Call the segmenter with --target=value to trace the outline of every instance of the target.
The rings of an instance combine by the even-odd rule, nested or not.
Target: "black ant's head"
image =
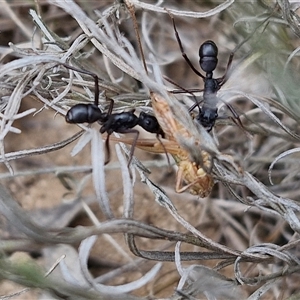
[[[161,135],[163,138],[164,134],[157,120],[154,116],[144,113],[146,112],[141,112],[139,116],[138,126],[139,124],[142,128],[151,133],[155,133]]]
[[[77,104],[72,107],[67,113],[65,118],[67,123],[93,123],[97,121],[100,121],[104,118],[106,114],[103,114],[102,112],[97,105],[93,104]]]
[[[200,113],[199,114],[197,119],[202,126],[209,132],[211,131],[213,127],[218,116],[217,109],[208,108],[206,107],[202,107],[202,109]]]
[[[218,49],[216,45],[213,41],[209,40],[200,45],[199,53],[200,61],[199,59],[200,66],[203,71],[207,73],[209,73],[213,72],[216,68],[218,61],[217,54],[218,56]]]

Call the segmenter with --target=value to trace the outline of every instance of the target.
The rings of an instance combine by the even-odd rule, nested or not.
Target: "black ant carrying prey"
[[[220,88],[224,85],[227,80],[227,75],[233,60],[234,51],[230,54],[227,65],[226,70],[223,76],[219,78],[213,78],[213,72],[216,68],[218,63],[218,48],[214,42],[210,40],[206,41],[200,46],[199,51],[199,56],[200,58],[199,63],[202,70],[206,73],[205,76],[195,68],[184,51],[184,49],[176,27],[174,17],[170,14],[169,14],[172,20],[176,38],[180,48],[183,57],[193,71],[204,80],[204,88],[201,90],[193,90],[193,92],[197,91],[198,92],[203,91],[203,104],[201,108],[198,102],[193,105],[188,111],[192,111],[197,105],[199,108],[199,113],[196,118],[199,122],[209,133],[212,129],[218,116],[218,112],[217,104],[218,100],[217,93]],[[238,125],[242,126],[242,125],[237,114],[234,110],[230,105],[226,103],[227,107],[229,108],[233,115],[235,120],[238,120]],[[177,93],[188,92],[192,93],[192,90],[187,90],[176,90],[172,93]]]
[[[151,133],[156,133],[157,137],[159,136],[164,137],[164,134],[155,117],[151,115],[141,112],[139,116],[134,115],[134,109],[127,112],[116,113],[112,113],[112,111],[114,102],[111,98],[111,104],[107,113],[103,113],[96,104],[78,104],[72,107],[68,112],[66,116],[66,121],[69,123],[91,123],[98,122],[102,125],[100,129],[100,133],[107,133],[107,138],[105,143],[106,149],[108,155],[105,163],[109,162],[110,158],[109,137],[113,132],[120,133],[133,133],[136,135],[133,141],[132,146],[130,153],[130,158],[128,162],[129,166],[134,153],[134,149],[139,136],[139,131],[132,128],[138,125],[147,131]]]
[[[67,123],[93,123],[98,122],[102,125],[100,129],[100,133],[107,133],[107,138],[105,144],[107,155],[106,164],[110,159],[109,137],[113,132],[120,133],[133,133],[136,135],[133,141],[130,153],[130,157],[128,163],[129,166],[130,164],[139,135],[139,131],[133,128],[138,125],[150,133],[155,133],[159,140],[159,136],[164,137],[164,133],[161,128],[156,118],[153,116],[142,111],[138,117],[134,113],[134,109],[127,112],[116,113],[112,113],[114,102],[112,99],[107,113],[102,112],[98,106],[99,99],[98,76],[91,72],[84,70],[84,74],[89,74],[95,78],[95,98],[93,104],[78,104],[69,109],[65,118]],[[83,70],[70,67],[70,69],[80,72]],[[69,66],[64,65],[68,68]]]

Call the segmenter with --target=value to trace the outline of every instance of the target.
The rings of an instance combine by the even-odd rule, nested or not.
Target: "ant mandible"
[[[105,164],[109,163],[110,157],[109,137],[113,132],[122,133],[133,133],[136,135],[133,141],[130,153],[130,158],[128,162],[128,167],[130,164],[139,135],[139,131],[132,128],[138,125],[150,133],[155,133],[159,140],[159,136],[164,137],[164,133],[155,117],[142,111],[138,117],[134,113],[135,109],[126,112],[116,113],[112,113],[114,102],[112,99],[107,113],[102,112],[98,106],[99,102],[99,95],[98,76],[92,72],[75,68],[64,64],[67,68],[93,76],[95,81],[95,94],[94,103],[74,105],[67,113],[65,118],[67,123],[93,123],[98,122],[102,125],[100,129],[100,133],[107,133],[107,138],[105,144],[107,154],[107,158]]]
[[[232,63],[234,52],[230,54],[227,65],[226,70],[223,76],[219,78],[213,78],[213,72],[216,68],[218,63],[218,48],[214,42],[210,40],[206,41],[200,46],[199,51],[199,56],[200,58],[199,63],[202,70],[206,73],[205,76],[194,67],[184,50],[179,34],[176,27],[175,21],[173,16],[169,13],[172,20],[176,38],[180,48],[183,57],[193,71],[204,80],[204,89],[196,91],[203,91],[203,104],[201,109],[198,102],[196,103],[188,110],[191,111],[197,106],[199,107],[199,113],[196,118],[200,123],[209,133],[212,129],[218,116],[218,109],[216,105],[218,101],[217,94],[218,90],[223,86],[227,79],[228,71]],[[226,104],[233,114],[235,119],[240,119],[236,113],[232,107],[228,104]],[[176,90],[172,93],[181,93],[182,90]],[[191,90],[184,90],[182,91],[186,91],[191,92]]]

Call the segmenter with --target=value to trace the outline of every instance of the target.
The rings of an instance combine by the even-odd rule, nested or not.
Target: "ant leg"
[[[98,85],[99,80],[98,76],[94,73],[84,69],[80,69],[72,66],[65,63],[59,63],[68,69],[70,69],[76,72],[77,72],[88,75],[92,76],[94,79],[95,90],[94,95],[94,103],[97,107],[99,104],[99,83]]]
[[[174,90],[170,92],[174,94],[181,93],[187,93],[192,95],[194,99],[195,103],[189,108],[189,112],[191,112],[197,105],[198,107],[201,112],[201,109],[199,105],[203,100],[199,103],[197,100],[196,95],[195,97],[194,92],[201,92],[205,89],[198,89],[194,90],[186,89],[175,82],[171,79],[165,76],[164,75],[164,79],[168,80],[167,81],[180,88],[180,90]]]
[[[188,90],[186,91],[185,89],[179,89],[170,91],[169,92],[173,94],[178,94],[187,93],[187,92],[188,91],[188,93],[195,93],[199,93],[204,91],[204,89],[190,89]]]
[[[245,134],[249,137],[247,138],[251,138],[251,134],[248,133],[250,132],[247,132],[241,121],[239,116],[236,112],[232,105],[228,103],[224,102],[226,106],[227,106],[231,113],[232,113],[233,117],[229,116],[229,117]]]
[[[108,134],[105,142],[105,149],[106,155],[106,159],[104,163],[104,165],[108,164],[110,160],[110,151],[109,140],[110,134]]]
[[[233,59],[235,52],[242,47],[243,43],[244,44],[253,36],[257,29],[265,23],[266,23],[264,29],[263,27],[263,31],[264,31],[268,24],[268,20],[271,18],[272,14],[267,18],[267,19],[263,21],[255,28],[254,28],[253,32],[246,37],[240,44],[238,44],[230,54],[225,72],[225,74],[221,77],[217,79],[218,82],[220,87],[225,84],[225,83],[227,80],[228,70],[230,69]]]
[[[117,131],[120,133],[134,133],[136,135],[133,141],[130,151],[128,165],[127,165],[129,169],[130,163],[131,163],[134,152],[137,142],[139,135],[139,131],[135,129],[126,129],[128,130]]]
[[[112,113],[114,105],[114,100],[112,99],[110,99],[110,104],[107,114],[107,116],[110,116]]]
[[[196,102],[190,107],[188,111],[189,111],[190,114],[193,110],[194,110],[197,105],[198,107],[200,112],[201,112],[201,108],[200,105],[203,101],[202,99],[199,103],[196,99]]]
[[[233,50],[235,51],[231,52],[229,57],[225,72],[223,76],[219,78],[217,78],[217,80],[219,87],[220,87],[226,83],[228,76],[228,72],[231,66],[235,52],[237,50]]]
[[[235,124],[244,129],[244,128],[238,114],[237,113],[231,104],[224,102],[225,104],[232,114],[233,115],[232,120]]]
[[[166,80],[180,89],[176,90],[169,91],[171,92],[169,93],[175,94],[184,93],[188,93],[192,95],[194,97],[196,96],[192,93],[199,92],[201,92],[205,89],[186,89],[178,84],[174,81],[166,76],[163,76],[165,80]]]
[[[178,44],[180,48],[181,53],[183,57],[190,67],[194,72],[195,73],[202,78],[205,79],[205,76],[203,75],[195,68],[185,52],[183,46],[178,32],[176,26],[175,21],[173,15],[167,10],[169,9],[165,9],[169,15],[172,20],[173,26],[175,33],[175,34]]]
[[[173,94],[188,93],[186,92],[191,93],[199,93],[204,91],[204,89],[189,89],[187,90],[183,89],[179,89],[177,90],[169,91]]]

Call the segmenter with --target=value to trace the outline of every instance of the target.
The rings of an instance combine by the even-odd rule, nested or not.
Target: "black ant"
[[[199,51],[199,56],[200,58],[199,63],[202,70],[206,73],[205,76],[195,68],[184,51],[183,46],[176,27],[174,17],[170,14],[169,14],[172,20],[176,38],[180,48],[183,57],[193,71],[204,80],[204,89],[195,91],[203,91],[203,104],[201,109],[198,102],[193,105],[188,111],[192,111],[197,105],[199,108],[199,113],[196,118],[200,123],[209,133],[212,129],[218,116],[218,108],[216,107],[218,100],[217,93],[219,89],[223,86],[227,79],[228,71],[232,63],[233,57],[235,51],[231,52],[228,61],[225,73],[222,77],[218,78],[213,78],[213,72],[216,68],[218,63],[218,48],[214,42],[210,40],[206,41],[200,46]],[[242,126],[238,116],[232,107],[228,104],[226,104],[231,111],[238,123]],[[192,93],[191,90],[182,89],[173,91],[173,93],[179,93],[186,92]]]
[[[108,163],[110,159],[109,138],[113,132],[122,133],[135,133],[135,136],[130,153],[130,157],[128,164],[129,167],[139,135],[139,131],[132,128],[138,125],[150,133],[155,133],[159,140],[159,136],[164,137],[164,133],[155,117],[144,112],[141,112],[139,116],[134,115],[134,109],[127,112],[116,113],[112,113],[114,102],[112,99],[107,113],[102,112],[98,106],[99,100],[98,75],[85,70],[81,70],[70,66],[70,69],[93,76],[95,80],[95,98],[93,104],[78,104],[69,109],[65,118],[67,123],[93,123],[98,122],[102,125],[100,129],[100,133],[107,133],[107,138],[105,143],[107,154],[107,158],[105,163]],[[69,66],[64,65],[68,68]]]
[[[106,150],[108,154],[107,158],[105,163],[108,163],[110,159],[109,137],[113,132],[122,133],[134,133],[136,135],[132,144],[128,166],[130,164],[139,135],[139,131],[132,128],[138,125],[147,131],[151,133],[155,133],[159,139],[159,135],[164,138],[164,133],[159,125],[157,120],[154,116],[141,112],[139,116],[134,115],[134,109],[127,112],[116,113],[112,113],[112,111],[114,102],[111,98],[111,104],[107,113],[102,113],[97,105],[93,104],[78,104],[72,107],[68,112],[66,116],[66,121],[69,123],[90,123],[99,122],[102,126],[100,129],[100,133],[107,133],[106,146]]]

